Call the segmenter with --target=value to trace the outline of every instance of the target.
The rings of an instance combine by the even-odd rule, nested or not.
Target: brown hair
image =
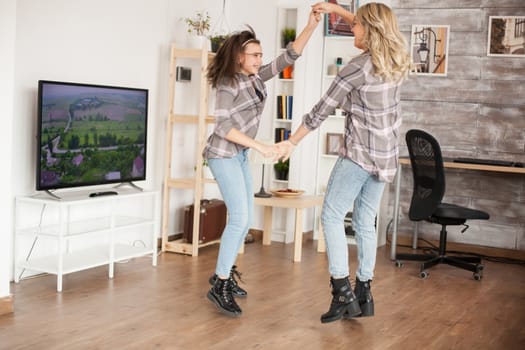
[[[244,50],[247,43],[253,43],[260,44],[260,41],[256,37],[255,33],[251,27],[247,25],[248,29],[240,32],[236,32],[230,35],[218,50],[214,58],[207,68],[207,78],[212,87],[216,88],[221,82],[229,85],[234,85],[234,76],[239,70],[238,56],[245,51]]]

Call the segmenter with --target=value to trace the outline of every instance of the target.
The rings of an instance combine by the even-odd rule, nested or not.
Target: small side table
[[[254,201],[256,205],[260,205],[264,207],[264,220],[263,237],[262,241],[263,245],[271,245],[272,219],[273,207],[282,208],[291,208],[295,209],[295,220],[294,243],[294,262],[301,262],[303,227],[302,229],[303,217],[303,209],[322,205],[324,197],[320,195],[305,195],[297,197],[276,197],[264,198],[256,197]],[[319,252],[325,252],[326,248],[321,227],[320,231],[317,250]]]

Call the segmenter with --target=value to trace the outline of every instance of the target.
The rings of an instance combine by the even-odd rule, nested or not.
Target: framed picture
[[[419,24],[417,25],[412,25],[411,38],[411,50],[410,55],[415,68],[414,74],[419,75],[447,76],[448,59],[449,33],[450,29],[450,25],[425,25]]]
[[[339,153],[339,149],[340,149],[342,145],[344,140],[343,135],[342,133],[327,133],[326,136],[326,148],[325,153],[328,155],[338,155]]]
[[[350,24],[345,21],[339,16],[335,14],[331,13],[332,14],[325,14],[325,36],[354,36],[353,32]],[[358,0],[325,0],[328,2],[338,4],[350,12],[354,13],[358,6]]]
[[[525,57],[525,16],[489,16],[489,23],[488,31],[487,54],[489,56],[516,57]]]

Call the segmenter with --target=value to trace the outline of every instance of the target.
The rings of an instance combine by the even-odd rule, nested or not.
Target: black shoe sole
[[[247,297],[247,293],[246,291],[242,292],[237,289],[240,287],[234,287],[232,291],[232,293],[234,296],[235,297],[242,298],[246,298]],[[209,284],[213,286],[216,280],[216,279],[215,275],[212,275],[209,279]]]
[[[210,291],[207,294],[207,298],[215,305],[216,305],[219,310],[219,311],[225,315],[232,317],[238,317],[243,313],[241,312],[230,311],[223,308]]]

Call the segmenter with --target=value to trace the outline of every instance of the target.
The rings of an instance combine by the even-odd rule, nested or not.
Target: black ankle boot
[[[232,292],[235,297],[238,297],[243,298],[247,296],[247,291],[240,287],[237,282],[236,277],[242,282],[241,276],[242,274],[236,270],[236,265],[233,265],[233,266],[230,272],[229,278],[232,284]],[[213,285],[217,279],[217,275],[215,274],[209,278],[209,282],[212,286]]]
[[[374,316],[374,303],[373,298],[371,292],[371,288],[370,284],[371,280],[365,281],[360,281],[356,276],[356,283],[355,287],[354,292],[360,304],[360,308],[362,312],[360,316]]]
[[[329,311],[321,316],[321,322],[323,323],[332,322],[341,319],[343,316],[348,317],[353,317],[359,315],[361,312],[358,301],[353,291],[352,291],[350,283],[347,277],[340,279],[335,279],[331,278],[332,293],[333,297],[331,303]]]
[[[223,313],[227,315],[232,317],[236,317],[241,315],[242,311],[235,301],[232,292],[232,287],[230,279],[226,279],[224,280],[217,278],[214,284],[211,288],[207,295],[208,299],[214,303],[219,309]]]

